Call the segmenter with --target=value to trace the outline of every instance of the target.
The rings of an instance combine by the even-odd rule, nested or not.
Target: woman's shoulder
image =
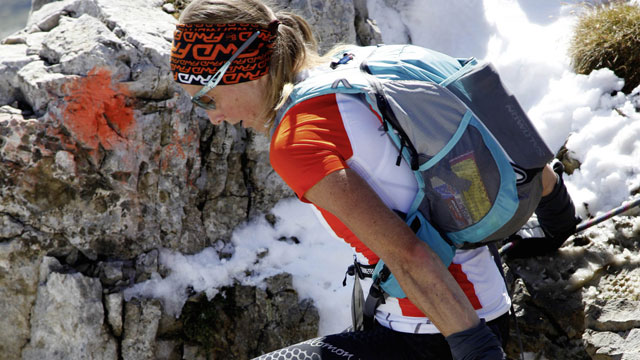
[[[318,131],[333,129],[341,119],[340,108],[335,94],[325,94],[302,100],[290,107],[282,117],[272,135],[272,139],[291,133],[291,131],[309,131],[315,129]]]

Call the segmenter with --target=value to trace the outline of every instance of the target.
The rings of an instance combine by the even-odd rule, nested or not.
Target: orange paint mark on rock
[[[93,68],[86,77],[77,80],[66,85],[65,90],[68,95],[65,98],[66,106],[63,112],[63,121],[66,127],[79,142],[92,149],[97,149],[100,143],[104,149],[110,150],[119,144],[127,142],[126,135],[135,122],[133,109],[127,105],[127,100],[130,96],[128,89],[123,85],[112,81],[111,73],[106,69]]]
[[[185,150],[186,146],[188,150],[196,141],[197,137],[194,133],[190,132],[182,136],[177,129],[173,129],[172,138],[172,142],[163,147],[160,162],[160,167],[162,171],[166,171],[177,162],[183,162],[187,160],[188,156]]]

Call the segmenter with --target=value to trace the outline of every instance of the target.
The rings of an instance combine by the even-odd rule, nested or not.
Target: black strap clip
[[[381,288],[380,283],[386,279],[388,275],[384,275],[382,271],[379,277],[376,278],[371,286],[367,297],[365,301],[363,312],[363,326],[366,331],[373,328],[375,316],[375,312],[378,306],[385,303],[385,291]],[[383,271],[388,268],[384,266]],[[385,279],[381,278],[385,277]]]
[[[376,264],[368,265],[360,264],[356,259],[354,255],[354,263],[348,267],[343,280],[343,286],[346,286],[346,282],[347,276],[354,276],[357,274],[360,279],[369,278],[373,277],[373,272],[375,268]]]

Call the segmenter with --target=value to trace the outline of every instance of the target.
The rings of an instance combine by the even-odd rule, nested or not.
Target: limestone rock
[[[136,262],[136,282],[144,281],[149,279],[153,273],[158,273],[158,259],[159,253],[157,249],[153,249],[147,253],[142,254],[137,257]]]
[[[104,303],[107,314],[107,321],[109,325],[114,336],[119,337],[122,335],[123,329],[123,305],[124,303],[123,294],[120,292],[106,295]]]
[[[125,321],[124,328],[125,330],[122,342],[122,358],[125,360],[132,360],[155,359],[156,343],[156,336],[161,315],[161,307],[158,301],[147,300],[142,302],[134,301],[127,302],[125,305]]]
[[[155,358],[157,360],[183,360],[182,352],[183,352],[181,344],[177,341],[171,340],[159,340],[156,345]]]
[[[610,301],[602,300],[597,300],[593,303],[589,304],[586,309],[586,325],[591,329],[599,331],[609,331],[616,332],[627,331],[636,328],[640,328],[640,301],[627,298],[616,298]]]
[[[197,345],[200,352],[185,345],[185,355],[188,350],[192,357],[198,359],[197,354],[208,353],[214,358],[237,359],[251,358],[316,336],[317,332],[318,314],[310,299],[299,301],[296,293],[292,286],[289,273],[268,278],[266,290],[245,286],[238,286],[224,289],[224,293],[216,295],[210,302],[205,299],[196,299],[186,303],[181,316],[184,334],[189,343]]]
[[[176,8],[175,8],[174,4],[170,3],[165,3],[164,5],[163,3],[162,9],[166,12],[170,14],[172,14],[176,12]]]
[[[508,269],[517,281],[514,292],[514,300],[518,322],[526,350],[551,359],[620,359],[620,355],[633,359],[634,347],[626,347],[627,341],[632,344],[640,325],[637,307],[640,296],[640,218],[621,216],[568,239],[557,253],[529,259],[507,260]],[[512,343],[509,348],[511,356],[516,356],[516,334],[512,331]],[[604,233],[615,233],[613,238],[604,237]]]
[[[34,61],[40,59],[35,55],[27,55],[28,46],[26,44],[4,45],[0,45],[0,73],[4,74],[0,78],[0,104],[4,105],[11,104],[17,100],[19,92],[17,90],[17,71],[26,65]]]
[[[18,82],[14,86],[22,92],[16,97],[25,99],[25,102],[29,104],[34,113],[42,116],[51,102],[50,96],[63,97],[65,94],[64,86],[73,79],[78,78],[74,76],[67,76],[55,71],[57,69],[47,66],[44,61],[39,60],[31,62],[18,70],[14,78]]]
[[[354,0],[355,20],[355,28],[357,40],[360,46],[383,44],[382,35],[375,21],[370,18],[367,6],[367,0]]]
[[[340,43],[356,44],[356,35],[354,22],[355,14],[355,8],[352,0],[343,1],[333,0],[293,0],[289,1],[280,1],[281,5],[304,17],[314,28],[314,32],[319,43],[320,51],[323,52],[330,49],[334,45]]]
[[[39,55],[43,59],[50,65],[60,64],[60,73],[65,74],[70,74],[86,76],[92,70],[97,67],[107,69],[115,80],[122,80],[130,78],[131,68],[123,61],[136,62],[137,55],[132,46],[121,40],[101,21],[91,16],[84,14],[77,18],[62,17],[58,26],[49,31],[43,42]]]
[[[23,239],[14,238],[13,241],[0,243],[0,315],[0,353],[3,359],[20,359],[23,347],[27,344],[30,336],[30,318],[31,310],[36,299],[38,285],[40,257],[36,254],[31,253],[24,247],[30,237],[26,233]]]
[[[61,266],[52,258],[45,258],[40,269],[40,283],[35,304],[31,318],[31,330],[29,342],[22,353],[22,359],[80,359],[84,358],[101,359],[118,359],[116,340],[107,332],[104,322],[104,310],[102,302],[102,289],[98,279],[88,278],[79,273],[62,273],[52,270]]]
[[[592,359],[597,360],[611,360],[615,359],[626,360],[635,360],[640,359],[640,329],[635,328],[629,331],[619,332],[600,332],[591,330],[587,330],[584,336],[585,342],[587,346],[587,350]]]
[[[124,279],[123,262],[121,261],[111,261],[107,262],[101,262],[99,266],[100,268],[100,279],[102,284],[109,286],[118,285],[118,283]]]
[[[268,165],[267,138],[226,125],[213,129],[202,112],[194,110],[182,91],[173,83],[168,66],[170,45],[175,19],[161,9],[162,1],[86,0],[65,0],[34,3],[27,31],[21,33],[22,40],[3,46],[1,66],[8,74],[0,82],[0,99],[21,108],[21,115],[11,115],[15,121],[0,122],[3,127],[0,151],[19,165],[3,170],[15,182],[3,189],[2,205],[17,221],[49,233],[61,234],[72,246],[91,258],[102,255],[132,258],[141,252],[161,246],[193,253],[220,239],[225,239],[239,223],[268,209],[283,197],[293,195]],[[353,4],[325,4],[321,2],[300,2],[298,12],[308,12],[315,22],[336,21],[318,15],[326,9],[348,16],[353,13]],[[323,27],[341,36],[354,37],[351,22],[346,22],[346,30],[332,25]]]
[[[199,347],[192,345],[185,345],[184,347],[183,358],[185,360],[207,360],[206,353],[203,352]]]
[[[18,236],[23,232],[24,226],[20,223],[9,216],[0,214],[0,241],[3,239],[9,239],[14,238]]]

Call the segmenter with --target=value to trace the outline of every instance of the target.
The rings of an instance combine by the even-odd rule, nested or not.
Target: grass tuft
[[[586,7],[584,12],[580,16],[571,41],[569,51],[572,67],[577,74],[588,74],[594,70],[602,68],[609,68],[619,77],[625,79],[625,85],[622,91],[628,94],[640,84],[640,6],[624,1],[611,1],[603,4]]]

